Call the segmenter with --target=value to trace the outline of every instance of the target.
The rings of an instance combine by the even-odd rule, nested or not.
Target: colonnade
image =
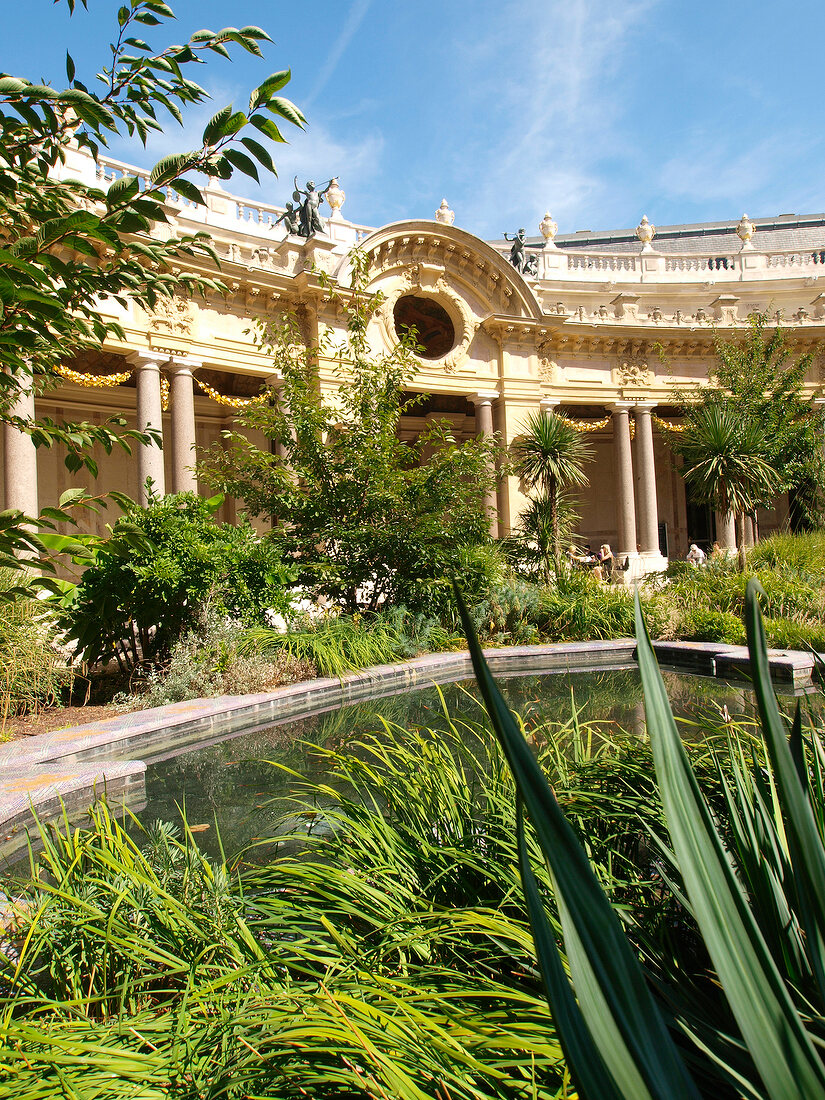
[[[136,426],[139,431],[151,430],[157,433],[170,453],[170,492],[197,491],[197,478],[194,470],[196,438],[193,371],[202,364],[193,359],[142,352],[138,354],[134,372],[136,384]],[[8,422],[3,422],[3,466],[4,508],[17,509],[32,517],[39,512],[37,450],[30,436]],[[140,502],[146,504],[148,497],[146,482],[151,479],[153,492],[161,496],[167,491],[164,451],[155,445],[135,447],[132,455],[137,464]],[[35,400],[32,390],[21,391],[11,411],[11,415],[31,422],[35,416]],[[161,379],[162,370],[169,376],[171,404],[169,429],[164,440]]]
[[[201,362],[183,357],[160,358],[155,354],[143,352],[138,354],[138,364],[135,371],[137,395],[137,426],[140,431],[153,430],[163,434],[161,380],[161,369],[165,368],[170,378],[171,439],[164,442],[170,451],[171,465],[171,492],[197,492],[197,478],[194,470],[196,437],[193,370],[201,366]],[[154,494],[163,495],[166,491],[164,453],[155,446],[137,448],[140,494],[140,502],[145,504],[148,498],[146,486],[147,478],[151,478]]]
[[[659,517],[652,423],[652,413],[657,404],[651,401],[615,401],[607,406],[611,411],[615,475],[616,539],[615,551],[619,560],[629,559],[628,578],[663,569],[666,563],[659,546]],[[170,383],[171,413],[165,434],[165,448],[169,453],[170,492],[197,491],[197,480],[194,470],[196,442],[193,373],[202,363],[187,357],[160,355],[155,352],[139,352],[135,364],[137,429],[164,435],[162,403],[162,377],[165,373]],[[38,512],[37,453],[30,437],[7,423],[3,427],[5,507],[33,515]],[[135,448],[141,504],[148,500],[147,479],[151,479],[153,493],[163,495],[167,489],[164,451],[153,445]],[[477,435],[490,438],[495,433],[494,406],[501,396],[495,390],[467,394],[467,400],[474,405]],[[722,549],[735,549],[734,519],[716,514],[716,537]],[[492,487],[486,492],[485,505],[493,538],[500,532],[496,487]],[[29,390],[20,392],[12,414],[28,420],[34,417],[34,396]],[[540,405],[548,413],[560,405],[560,398],[544,398]],[[631,442],[630,412],[635,418],[635,447]]]

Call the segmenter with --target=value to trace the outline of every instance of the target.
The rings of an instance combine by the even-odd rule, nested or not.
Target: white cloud
[[[730,149],[729,134],[719,135],[709,132],[694,132],[684,148],[662,165],[657,183],[664,195],[678,199],[687,198],[696,203],[714,202],[732,211],[740,212],[745,209],[753,216],[765,216],[777,213],[801,212],[820,207],[822,203],[821,186],[810,178],[810,165],[813,148],[820,143],[802,132],[791,133],[786,130],[782,134],[767,137],[738,149]]]

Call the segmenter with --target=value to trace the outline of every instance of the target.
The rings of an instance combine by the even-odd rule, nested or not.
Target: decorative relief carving
[[[159,298],[149,318],[149,332],[162,337],[172,336],[190,338],[194,321],[194,308],[190,302],[178,296]]]
[[[652,385],[654,378],[654,372],[649,367],[647,357],[643,354],[635,354],[631,352],[620,356],[617,365],[612,372],[612,379],[615,384],[621,387],[628,387],[637,386],[646,387]]]

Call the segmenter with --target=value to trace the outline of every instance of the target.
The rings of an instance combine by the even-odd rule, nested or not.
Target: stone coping
[[[401,663],[375,666],[341,677],[305,681],[268,693],[200,699],[146,710],[0,744],[0,856],[15,846],[15,834],[32,823],[32,810],[45,819],[61,811],[61,801],[68,811],[81,809],[103,790],[111,797],[125,797],[130,806],[145,801],[144,777],[146,765],[231,737],[371,698],[377,699],[433,683],[441,684],[473,677],[468,651],[424,655]],[[635,639],[507,647],[484,651],[491,670],[498,675],[580,672],[634,667]],[[654,648],[661,664],[684,671],[730,679],[748,677],[748,656],[746,647],[702,642],[654,642]],[[777,686],[794,691],[812,687],[814,673],[813,656],[796,652],[770,651],[771,674]]]

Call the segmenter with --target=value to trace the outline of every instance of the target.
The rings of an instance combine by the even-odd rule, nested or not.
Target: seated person
[[[705,565],[707,558],[705,552],[698,547],[697,544],[691,544],[690,548],[685,560],[695,566]]]

